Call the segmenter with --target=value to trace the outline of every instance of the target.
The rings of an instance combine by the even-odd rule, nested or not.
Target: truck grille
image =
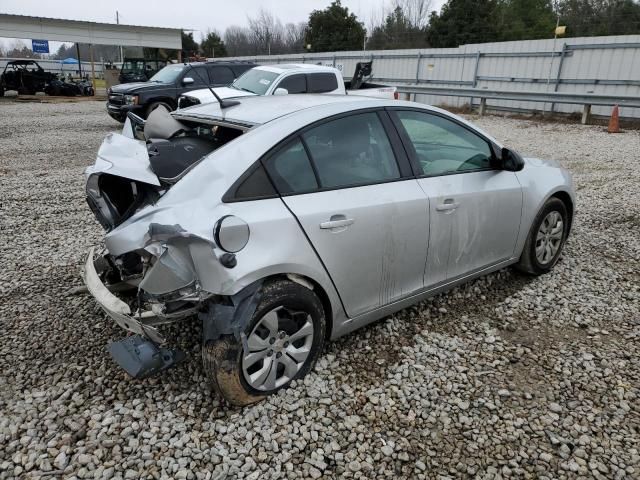
[[[117,105],[123,105],[124,103],[124,98],[123,94],[114,93],[110,93],[108,96],[108,101],[110,104]]]

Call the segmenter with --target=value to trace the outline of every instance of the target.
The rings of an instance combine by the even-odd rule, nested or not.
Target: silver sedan
[[[195,317],[202,323],[203,364],[214,388],[229,402],[243,406],[275,392],[309,372],[326,342],[449,288],[510,265],[535,276],[550,271],[559,259],[574,216],[574,190],[570,174],[553,162],[520,156],[465,120],[440,109],[415,103],[335,96],[291,95],[249,98],[191,107],[171,114],[158,108],[144,121],[131,114],[121,134],[110,134],[101,146],[95,164],[87,169],[87,201],[106,232],[103,249],[89,253],[83,274],[88,288],[103,309],[119,326],[136,334],[109,345],[114,360],[135,378],[154,374],[180,361],[184,354],[171,347],[164,323],[182,323]]]

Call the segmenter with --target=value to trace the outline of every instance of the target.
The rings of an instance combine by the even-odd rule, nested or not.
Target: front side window
[[[306,76],[303,74],[298,74],[294,75],[291,75],[283,79],[276,88],[282,88],[287,89],[288,93],[291,94],[307,93],[307,85]]]
[[[415,151],[415,156],[423,175],[431,176],[487,169],[491,167],[492,152],[488,142],[468,129],[452,121],[437,115],[414,111],[393,111],[406,132]]]
[[[317,171],[321,188],[332,188],[379,183],[400,178],[398,166],[385,130],[376,113],[371,112],[352,115],[327,122],[306,132],[303,136]]]
[[[208,69],[210,80],[211,83],[215,85],[227,85],[233,82],[235,77],[232,70],[225,66],[209,66]]]
[[[282,194],[302,193],[317,189],[318,185],[310,162],[303,145],[299,139],[295,139],[274,155],[269,158],[266,163],[268,173],[278,190]]]

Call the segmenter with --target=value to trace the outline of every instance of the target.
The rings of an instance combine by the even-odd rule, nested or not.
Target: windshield
[[[144,67],[144,61],[132,61],[128,60],[123,63],[122,69],[122,73],[132,73],[139,72],[143,71]]]
[[[185,65],[170,65],[163,68],[150,78],[149,82],[166,83],[174,83],[178,77],[185,68]]]
[[[235,81],[233,83],[231,87],[241,90],[247,91],[259,95],[264,95],[272,83],[278,76],[278,74],[257,68],[254,68],[247,71]]]

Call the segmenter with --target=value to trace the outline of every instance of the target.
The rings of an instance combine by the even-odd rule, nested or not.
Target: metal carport
[[[13,38],[50,40],[75,43],[146,47],[150,47],[181,50],[181,30],[174,28],[166,28],[92,22],[6,14],[0,14],[0,37]]]

